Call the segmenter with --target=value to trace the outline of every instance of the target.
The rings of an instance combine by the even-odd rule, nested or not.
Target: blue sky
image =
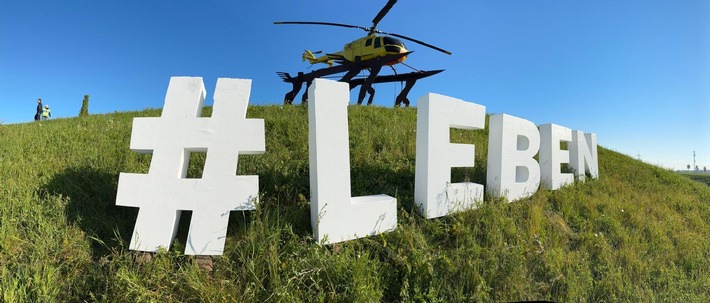
[[[527,119],[537,124],[552,123],[597,134],[600,145],[664,167],[682,169],[692,162],[692,152],[697,151],[697,165],[710,167],[710,1],[699,0],[589,1],[538,0],[434,1],[400,0],[378,26],[380,30],[413,37],[452,51],[451,57],[413,43],[406,44],[414,52],[405,63],[422,70],[447,69],[441,74],[419,81],[408,97],[413,101],[429,91],[485,105],[488,113],[506,113]],[[304,49],[334,51],[365,33],[357,29],[304,25],[273,25],[273,21],[325,21],[367,26],[386,1],[269,1],[99,1],[91,0],[51,1],[0,1],[0,119],[4,124],[30,122],[38,97],[51,107],[54,117],[76,117],[84,94],[90,94],[90,113],[102,113],[162,107],[170,76],[202,76],[208,91],[209,104],[217,77],[252,78],[251,104],[279,104],[290,87],[276,76],[275,71],[298,72],[313,68],[299,59]],[[401,86],[392,83],[377,85],[376,105],[390,106]],[[401,73],[412,70],[400,64],[396,69]]]

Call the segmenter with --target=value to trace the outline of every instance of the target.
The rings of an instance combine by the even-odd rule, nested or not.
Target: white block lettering
[[[309,157],[311,200],[311,221],[316,241],[327,244],[335,243],[377,234],[395,229],[397,221],[396,199],[383,194],[371,196],[351,197],[348,120],[347,109],[349,101],[349,88],[347,83],[321,79],[316,79],[309,89]]]
[[[572,138],[572,133],[570,129],[565,127],[553,124],[544,124],[539,127],[541,141],[539,155],[539,159],[541,174],[541,180],[544,186],[551,190],[555,190],[563,186],[574,182],[574,176],[570,173],[561,173],[561,163],[569,163],[570,159],[570,155],[568,150],[561,150],[560,142],[566,142],[569,149]]]
[[[510,201],[530,196],[538,190],[540,179],[540,168],[538,162],[533,158],[538,152],[540,141],[540,135],[536,126],[528,120],[504,114],[492,115],[489,120],[489,137],[487,177],[487,192],[496,197],[505,197]]]
[[[572,131],[572,142],[569,148],[570,154],[570,165],[574,170],[580,181],[584,181],[586,171],[590,174],[592,178],[599,178],[597,146],[596,134],[592,133],[586,134],[580,131]]]
[[[474,167],[475,146],[471,144],[450,144],[450,128],[454,128],[470,130],[481,129],[485,128],[485,107],[480,105],[445,96],[434,94],[427,94],[418,100],[417,119],[415,186],[415,202],[420,208],[426,218],[434,218],[447,215],[451,212],[473,208],[483,200],[483,185],[468,182],[462,183],[451,183],[451,167]]]

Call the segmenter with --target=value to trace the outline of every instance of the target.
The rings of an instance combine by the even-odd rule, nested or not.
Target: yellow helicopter
[[[405,39],[450,55],[452,53],[445,50],[416,39],[394,33],[381,32],[375,28],[381,20],[389,11],[398,0],[389,0],[372,21],[373,25],[369,28],[361,26],[327,22],[303,22],[299,21],[277,22],[273,24],[299,24],[322,25],[361,29],[368,32],[367,36],[358,39],[344,45],[343,50],[335,53],[329,53],[318,57],[314,56],[323,52],[313,52],[306,50],[302,55],[303,62],[307,60],[312,64],[325,63],[332,67],[334,63],[365,61],[381,57],[395,55],[396,59],[384,64],[389,66],[406,61],[406,55],[399,56],[399,54],[406,54],[410,53],[406,48],[403,42],[397,38]],[[386,36],[379,36],[376,34],[382,34]]]
[[[349,43],[345,45],[342,51],[317,57],[315,55],[323,52],[312,52],[306,49],[302,55],[302,61],[308,60],[311,64],[326,63],[331,67],[335,61],[343,60],[352,62],[361,61],[365,61],[379,57],[383,57],[387,55],[405,54],[391,62],[384,63],[387,65],[392,65],[406,61],[406,54],[409,53],[404,44],[400,40],[387,36],[377,36],[373,34]]]
[[[374,92],[373,83],[405,82],[406,84],[395,100],[395,107],[402,103],[408,106],[407,94],[417,80],[442,72],[443,70],[426,71],[416,70],[412,73],[404,74],[397,74],[392,65],[403,63],[411,52],[407,49],[402,41],[396,38],[404,39],[450,55],[450,52],[416,39],[394,33],[383,32],[375,28],[398,0],[389,0],[372,21],[373,25],[369,27],[327,22],[310,22],[298,21],[274,22],[274,24],[292,24],[321,25],[361,29],[369,33],[365,36],[344,45],[343,50],[332,53],[328,53],[318,57],[315,55],[323,53],[306,50],[302,55],[302,61],[308,60],[311,64],[324,63],[329,67],[315,70],[308,73],[299,72],[295,77],[285,72],[276,72],[285,82],[292,84],[292,90],[284,95],[284,104],[291,104],[305,82],[307,88],[312,83],[313,79],[344,72],[346,74],[338,81],[349,83],[351,89],[359,85],[361,86],[358,98],[358,104],[362,103],[366,94],[371,94],[367,104],[372,104]],[[382,76],[378,77],[379,72],[384,65],[392,67],[395,75]],[[353,78],[363,70],[368,70],[369,74],[366,78],[356,79]],[[305,92],[302,96],[302,102],[307,102],[307,96]]]

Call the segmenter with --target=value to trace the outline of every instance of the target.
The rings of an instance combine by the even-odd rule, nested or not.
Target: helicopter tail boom
[[[323,56],[317,57],[314,55],[322,53],[322,51],[312,52],[309,50],[305,50],[303,54],[302,55],[302,61],[304,61],[308,60],[310,64],[325,63],[332,67],[332,66],[334,62],[333,57],[332,59],[333,54],[327,54]]]

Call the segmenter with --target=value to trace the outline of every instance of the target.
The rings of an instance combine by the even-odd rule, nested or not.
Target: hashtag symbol
[[[129,249],[143,251],[157,251],[159,247],[169,248],[176,234],[181,211],[189,209],[193,212],[184,253],[190,255],[219,255],[223,253],[230,211],[255,209],[258,196],[258,176],[236,176],[238,154],[259,154],[265,151],[264,119],[245,119],[252,80],[218,78],[214,96],[213,113],[211,117],[200,117],[206,94],[202,78],[184,77],[173,77],[170,81],[161,118],[134,118],[130,148],[135,152],[153,154],[148,174],[120,173],[116,205],[140,207]],[[205,165],[201,179],[187,179],[186,175],[191,152],[206,152]]]

